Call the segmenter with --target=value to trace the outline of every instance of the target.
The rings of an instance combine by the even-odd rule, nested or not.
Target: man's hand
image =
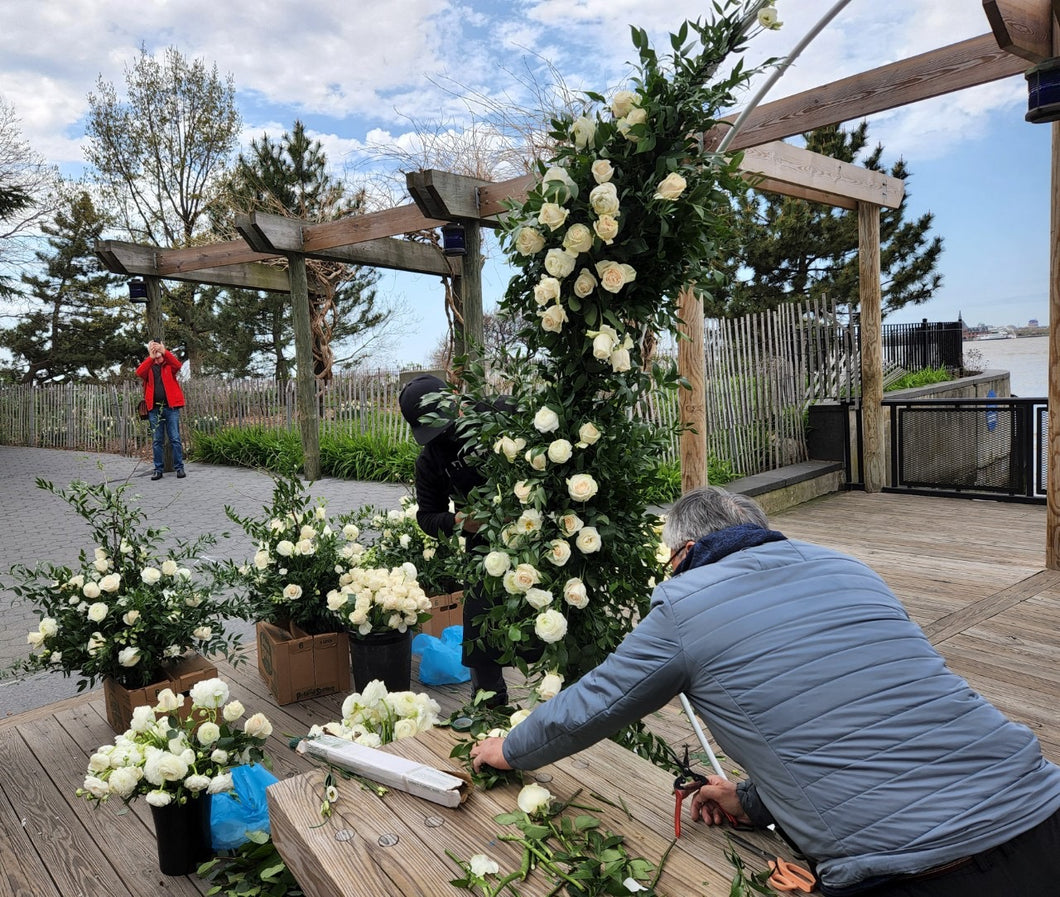
[[[710,825],[720,825],[731,817],[740,823],[750,824],[750,820],[744,812],[738,798],[735,783],[718,776],[707,776],[707,784],[703,786],[692,796],[690,812],[692,819],[704,822]]]
[[[470,533],[478,532],[480,528],[480,523],[476,520],[468,516],[463,512],[457,512],[455,515],[455,524],[460,527],[464,531]]]
[[[487,765],[498,770],[508,770],[513,769],[505,759],[503,753],[503,747],[504,739],[500,737],[491,737],[483,740],[474,745],[471,749],[470,755],[472,759],[473,767],[476,772],[480,772],[483,765]]]

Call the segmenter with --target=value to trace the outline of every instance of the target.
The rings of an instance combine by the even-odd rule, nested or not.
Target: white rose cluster
[[[309,737],[328,734],[371,747],[414,736],[437,725],[441,711],[440,705],[427,694],[408,691],[388,692],[384,683],[379,680],[371,680],[363,691],[350,694],[341,705],[342,720],[311,727]]]
[[[387,630],[405,631],[419,621],[422,614],[430,613],[432,603],[416,580],[417,574],[414,564],[408,563],[392,568],[370,568],[355,566],[349,568],[338,577],[338,588],[330,590],[327,595],[327,608],[341,617],[360,635],[364,636],[374,631]]]

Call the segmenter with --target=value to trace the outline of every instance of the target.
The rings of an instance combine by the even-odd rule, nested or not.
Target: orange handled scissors
[[[731,841],[767,860],[772,873],[768,880],[769,885],[777,891],[782,892],[802,891],[808,893],[814,890],[817,882],[815,876],[805,868],[787,862],[782,858],[769,853],[756,845],[737,835],[731,834],[727,836]]]

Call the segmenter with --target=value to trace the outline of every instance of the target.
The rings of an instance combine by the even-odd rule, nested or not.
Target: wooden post
[[[678,394],[680,422],[685,425],[692,425],[693,430],[686,429],[681,435],[680,444],[681,488],[683,493],[708,484],[708,466],[707,462],[704,367],[704,319],[702,303],[693,289],[687,286],[679,295],[678,312],[682,323],[678,331],[685,337],[678,341],[678,372],[691,384],[691,389],[679,389]]]
[[[314,375],[307,275],[304,256],[292,253],[288,255],[292,306],[292,317],[295,340],[296,366],[296,409],[303,451],[305,477],[312,482],[318,480],[321,474],[319,430],[319,418],[316,399],[316,380]]]
[[[153,340],[164,342],[164,321],[162,311],[161,286],[161,278],[147,275],[144,279],[147,296],[147,301],[145,309],[145,319],[148,341]]]
[[[467,253],[464,259],[463,271],[460,280],[462,301],[463,329],[463,345],[470,361],[481,360],[484,340],[483,321],[482,270],[483,263],[482,252],[481,225],[476,220],[463,220]]]
[[[885,484],[887,467],[884,434],[882,342],[882,306],[880,240],[880,206],[859,201],[858,206],[859,247],[859,301],[860,307],[862,420],[864,444],[864,465],[863,480],[866,493],[879,492]]]
[[[1050,260],[1048,388],[1048,459],[1046,497],[1047,506],[1046,529],[1047,534],[1046,555],[1046,568],[1054,570],[1060,569],[1060,122],[1052,122]],[[1060,27],[1053,22],[1053,48],[1060,50]]]

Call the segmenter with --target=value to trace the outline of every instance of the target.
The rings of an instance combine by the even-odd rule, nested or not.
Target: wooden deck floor
[[[827,497],[778,515],[772,523],[787,535],[834,547],[863,559],[882,574],[957,672],[1010,716],[1035,730],[1048,757],[1060,763],[1060,573],[1045,570],[1045,508],[1037,506],[879,494],[845,493]],[[168,878],[158,873],[150,814],[143,802],[91,807],[76,797],[89,752],[112,739],[99,691],[6,719],[0,726],[0,897],[78,897],[206,893],[206,885],[195,878]],[[263,710],[275,724],[273,759],[279,777],[304,771],[309,763],[287,748],[288,737],[305,733],[311,724],[338,718],[342,695],[277,708],[261,681],[251,656],[246,664],[221,672],[249,711]],[[694,741],[676,704],[649,721],[650,726],[673,742]],[[430,689],[447,712],[462,704],[467,685]]]

